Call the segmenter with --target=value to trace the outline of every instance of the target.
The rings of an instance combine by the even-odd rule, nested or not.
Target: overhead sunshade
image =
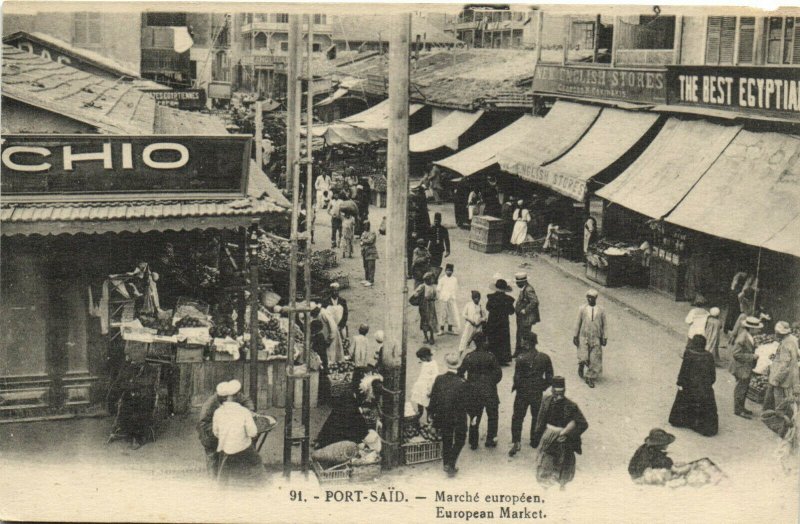
[[[561,156],[576,143],[597,118],[601,107],[558,101],[544,118],[526,133],[512,138],[509,146],[498,154],[498,162],[504,171],[534,182],[539,182],[538,170],[540,166]]]
[[[527,133],[543,119],[528,115],[524,115],[503,129],[483,140],[451,156],[434,162],[434,164],[451,170],[463,176],[469,176],[497,163],[497,154],[522,134]]]
[[[800,229],[785,230],[786,225],[796,219],[800,208],[800,137],[778,133],[759,133],[742,130],[674,210],[667,216],[666,221],[682,227],[754,246],[762,246],[774,239],[772,245],[784,253],[791,248],[797,253],[800,242]],[[793,242],[783,235],[793,235]]]
[[[363,144],[388,139],[389,100],[385,100],[360,113],[353,115],[331,124],[313,127],[312,132],[313,136],[323,136],[328,145],[345,144]],[[409,117],[421,109],[424,105],[411,103],[409,107]],[[305,130],[300,130],[303,135]]]
[[[800,258],[800,213],[796,217],[764,243],[762,247],[777,252],[789,254]]]
[[[328,105],[341,98],[348,94],[348,89],[339,88],[331,95],[319,102],[314,105],[317,107]]]
[[[605,108],[590,129],[571,150],[559,159],[535,170],[532,178],[525,177],[579,201],[584,201],[588,181],[610,166],[628,152],[658,120],[658,115],[653,113],[633,112],[609,108]]]
[[[700,120],[686,121],[670,118],[653,141],[637,160],[624,172],[608,185],[597,192],[598,196],[652,218],[662,218],[674,208],[715,161],[741,128],[740,126],[722,126]]]
[[[431,151],[443,147],[447,147],[454,150],[458,150],[458,138],[472,127],[483,114],[482,110],[472,113],[457,110],[451,112],[441,120],[432,126],[409,137],[409,150],[413,153],[419,153]]]

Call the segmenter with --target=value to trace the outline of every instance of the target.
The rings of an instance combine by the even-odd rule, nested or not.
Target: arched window
[[[259,32],[255,36],[254,41],[254,45],[255,49],[267,49],[267,34]]]

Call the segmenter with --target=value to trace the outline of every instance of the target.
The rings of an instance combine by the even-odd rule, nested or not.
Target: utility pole
[[[308,14],[308,37],[306,70],[307,84],[306,132],[307,140],[305,197],[306,219],[305,261],[304,265],[305,295],[305,324],[303,361],[309,373],[311,332],[310,328],[311,278],[311,251],[313,200],[312,201],[313,161],[312,145],[313,141],[312,127],[313,123],[313,100],[312,81],[313,75],[312,64],[314,31],[313,30],[313,14]],[[304,434],[308,437],[310,430],[310,402],[311,392],[310,381],[308,377],[303,380],[302,391],[302,424],[304,428]],[[301,459],[305,474],[308,474],[309,454],[309,442],[305,440],[301,453]]]
[[[256,408],[258,396],[258,342],[260,334],[258,328],[259,290],[259,265],[258,222],[254,221],[249,237],[248,243],[250,259],[250,303],[251,311],[250,324],[251,328],[250,339],[250,396]],[[263,134],[262,127],[262,112],[261,102],[256,102],[255,107],[256,112],[254,117],[255,133],[256,161],[259,174],[262,167],[262,138]]]
[[[406,273],[407,212],[409,191],[408,176],[409,142],[408,132],[410,79],[409,75],[411,18],[409,14],[393,15],[392,29],[389,48],[389,120],[387,158],[388,187],[387,196],[386,283],[384,328],[386,340],[383,356],[388,376],[384,379],[388,391],[384,397],[384,406],[389,396],[388,420],[384,421],[384,439],[387,443],[384,455],[384,464],[388,469],[401,465],[400,442],[402,434],[401,424],[404,404],[406,341],[405,316],[408,291],[405,277]]]
[[[301,25],[300,15],[292,14],[289,17],[289,56],[287,82],[288,111],[287,116],[287,182],[291,190],[292,212],[291,216],[289,280],[288,339],[287,364],[286,368],[287,379],[285,415],[284,456],[284,475],[288,477],[291,473],[292,463],[294,386],[294,382],[290,379],[294,374],[294,340],[297,281],[297,245],[299,190],[298,162],[299,158],[299,130],[298,119],[300,111],[300,101],[295,87],[298,82],[299,70],[297,56],[300,51]]]

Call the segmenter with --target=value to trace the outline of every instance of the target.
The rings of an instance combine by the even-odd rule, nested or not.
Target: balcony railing
[[[287,60],[287,56],[277,56],[270,54],[249,54],[241,56],[241,62],[243,66],[268,67],[274,67],[278,64],[286,65]]]
[[[241,33],[248,33],[253,31],[276,32],[288,32],[289,24],[287,23],[257,21],[252,23],[243,24],[241,27]],[[333,24],[314,24],[313,27],[315,33],[320,34],[329,34],[333,33]],[[304,22],[302,29],[303,33],[308,31],[308,24]]]
[[[669,65],[674,63],[675,53],[673,50],[646,50],[616,49],[616,65],[628,67],[647,67]]]

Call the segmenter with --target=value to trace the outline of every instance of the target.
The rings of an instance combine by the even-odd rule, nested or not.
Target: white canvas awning
[[[359,113],[330,124],[313,126],[312,131],[313,136],[324,137],[327,145],[346,144],[363,144],[388,139],[388,131],[389,101],[385,100]],[[409,116],[415,115],[424,105],[411,103],[409,107]],[[301,130],[301,134],[305,134],[305,130]]]
[[[596,193],[600,197],[652,218],[660,219],[670,213],[711,166],[740,130],[741,126],[723,126],[700,120],[688,121],[670,118],[653,141],[637,160],[624,172],[613,181]]]
[[[446,158],[434,162],[434,164],[451,170],[463,176],[470,176],[499,162],[496,155],[521,135],[531,130],[542,119],[534,116],[524,115],[503,129],[483,140]]]
[[[443,147],[447,147],[454,150],[458,150],[458,139],[474,125],[483,114],[482,110],[472,113],[457,110],[451,112],[441,120],[432,126],[409,137],[409,150],[413,153],[421,153],[431,151]]]

